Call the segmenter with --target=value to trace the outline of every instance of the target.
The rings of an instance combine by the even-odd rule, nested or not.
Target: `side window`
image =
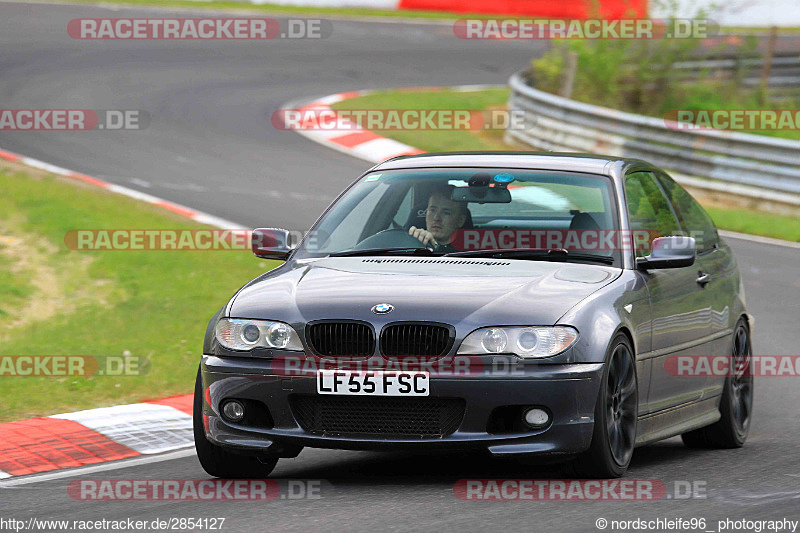
[[[667,200],[652,173],[646,172],[635,172],[626,177],[625,185],[629,218],[632,231],[643,230],[649,233],[646,246],[637,245],[636,256],[647,256],[652,248],[652,239],[661,236],[682,235],[681,229]]]
[[[716,228],[710,217],[700,205],[686,190],[665,174],[659,174],[659,179],[679,218],[682,226],[690,235],[696,239],[696,248],[698,252],[709,250],[718,244],[719,239]]]
[[[413,197],[414,189],[413,187],[409,187],[407,192],[398,208],[397,213],[393,219],[394,225],[396,227],[403,227],[410,216],[413,203]]]

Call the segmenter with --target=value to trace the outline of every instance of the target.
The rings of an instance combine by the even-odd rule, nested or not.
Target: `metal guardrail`
[[[741,82],[749,87],[761,85],[761,70],[765,59],[758,57],[750,57],[748,58],[721,58],[678,62],[672,65],[680,79],[695,79],[702,74],[711,77],[733,78],[741,75]],[[778,92],[782,90],[800,90],[800,53],[781,53],[774,56],[771,60],[771,66],[767,83],[768,87]]]
[[[765,191],[764,197],[800,205],[800,141],[790,140],[737,132],[712,130],[678,130],[667,128],[666,121],[575,101],[538,90],[527,84],[521,71],[510,78],[511,92],[508,109],[522,112],[525,127],[506,130],[511,140],[542,150],[597,153],[642,159],[671,171],[675,177],[699,182],[709,180],[717,190],[743,189]]]

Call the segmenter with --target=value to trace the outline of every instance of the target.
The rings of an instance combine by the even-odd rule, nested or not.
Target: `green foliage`
[[[670,39],[662,38],[646,40],[608,39],[604,40],[556,40],[543,56],[532,60],[532,67],[529,75],[535,87],[559,95],[566,72],[568,54],[575,54],[578,62],[571,99],[644,115],[663,117],[670,111],[677,109],[732,109],[797,108],[800,104],[799,99],[779,102],[771,101],[768,94],[759,88],[745,85],[743,81],[752,68],[740,67],[732,77],[723,78],[711,70],[701,71],[696,78],[687,78],[686,74],[676,67],[676,63],[707,58],[718,52],[720,48],[701,49],[698,39]],[[736,54],[741,57],[754,56],[757,43],[756,37],[748,36],[738,46]],[[800,138],[800,131],[753,131],[757,133],[795,139]]]
[[[610,40],[579,40],[555,41],[552,48],[540,58],[533,60],[533,80],[536,87],[549,92],[558,92],[564,72],[566,54],[573,53],[577,55],[577,67],[573,98],[595,104],[641,113],[663,108],[665,103],[679,100],[673,94],[682,89],[672,81],[677,77],[674,62],[688,59],[697,48],[697,41],[688,39]]]

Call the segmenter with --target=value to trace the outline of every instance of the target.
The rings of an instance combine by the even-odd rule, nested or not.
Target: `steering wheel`
[[[416,238],[409,235],[407,230],[403,229],[385,229],[365,239],[353,248],[359,250],[377,248],[425,248],[424,244]]]

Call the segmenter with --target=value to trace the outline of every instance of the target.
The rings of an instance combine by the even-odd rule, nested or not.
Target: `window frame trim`
[[[625,212],[628,222],[628,229],[632,231],[629,203],[629,198],[627,186],[627,179],[636,174],[649,174],[653,180],[669,208],[678,229],[683,233],[688,233],[681,223],[681,221],[667,194],[658,176],[658,170],[653,168],[634,168],[626,172],[623,178],[622,187],[625,194]],[[636,263],[636,251],[634,247],[628,254],[632,259],[634,266]]]
[[[667,200],[678,220],[679,224],[687,235],[691,236],[691,230],[684,227],[683,221],[683,217],[680,217],[676,214],[681,211],[672,205],[671,199],[666,193],[663,182],[665,177],[673,182],[677,186],[683,188],[677,181],[664,171],[659,169],[655,174],[659,185],[667,198]],[[699,250],[695,250],[698,256],[707,254],[720,248],[720,239],[717,227],[710,215],[705,210],[701,204],[684,188],[684,190],[690,197],[700,208],[709,220],[714,231],[715,241],[710,247]]]

